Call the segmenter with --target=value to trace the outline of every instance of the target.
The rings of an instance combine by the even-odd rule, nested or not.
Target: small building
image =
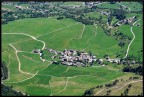
[[[34,53],[40,53],[42,51],[39,49],[31,51]]]
[[[135,64],[137,62],[133,61],[132,60],[131,64]]]

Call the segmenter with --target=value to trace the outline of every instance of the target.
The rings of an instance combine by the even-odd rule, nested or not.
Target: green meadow
[[[103,67],[86,67],[88,68],[81,67],[77,67],[60,65],[52,64],[46,61],[44,62],[40,60],[39,54],[35,54],[31,53],[34,49],[40,49],[43,47],[43,43],[39,41],[40,40],[44,42],[47,48],[51,48],[57,50],[63,51],[65,49],[83,50],[87,52],[90,51],[99,58],[103,58],[104,55],[107,54],[112,58],[114,58],[118,52],[122,51],[126,51],[127,47],[122,49],[118,46],[118,41],[111,37],[105,35],[104,31],[100,26],[96,25],[84,25],[71,19],[66,19],[58,20],[55,18],[49,17],[51,18],[40,18],[32,19],[30,18],[17,20],[9,23],[5,25],[2,25],[2,59],[6,64],[8,68],[9,72],[9,78],[3,82],[7,85],[12,85],[16,90],[21,91],[30,95],[37,95],[41,96],[43,95],[47,96],[52,95],[82,95],[86,89],[88,89],[96,85],[100,85],[115,79],[122,76],[127,75],[127,73],[123,73],[119,68],[123,68],[120,65],[116,66],[111,64]],[[133,31],[136,35],[136,39],[134,41],[131,46],[134,49],[130,49],[130,54],[136,54],[140,47],[142,47],[141,43],[142,39],[142,28],[140,31],[138,27],[133,27]],[[123,25],[125,26],[121,26],[120,31],[128,35],[131,34],[129,26]],[[37,38],[39,40],[33,40],[29,35]],[[49,54],[45,54],[44,57],[50,56]],[[16,53],[15,49],[21,52]],[[22,33],[20,34],[11,34],[13,33]],[[24,36],[23,34],[28,34]]]

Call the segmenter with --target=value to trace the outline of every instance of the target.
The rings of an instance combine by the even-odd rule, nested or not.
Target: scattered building
[[[123,24],[129,24],[133,23],[136,19],[135,15],[134,17],[128,18],[129,19],[124,19],[120,21],[118,21],[115,25],[115,26],[119,26]]]

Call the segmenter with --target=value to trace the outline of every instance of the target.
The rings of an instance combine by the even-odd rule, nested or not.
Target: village
[[[80,67],[80,66],[85,67],[92,66],[96,63],[100,65],[107,65],[106,63],[124,64],[135,64],[135,63],[134,59],[133,61],[128,61],[130,60],[126,61],[127,60],[119,58],[115,58],[113,59],[109,58],[109,56],[104,57],[104,59],[97,58],[96,56],[92,55],[93,54],[89,52],[89,53],[81,51],[72,50],[68,50],[66,49],[63,51],[58,51],[48,48],[43,49],[45,50],[49,53],[54,54],[52,55],[51,56],[51,62],[54,64],[60,64],[69,66],[73,66]],[[38,49],[34,50],[33,49],[32,53],[37,54],[41,55],[40,56],[40,58],[43,62],[47,61],[46,59],[46,55],[44,58],[44,54],[42,50]]]

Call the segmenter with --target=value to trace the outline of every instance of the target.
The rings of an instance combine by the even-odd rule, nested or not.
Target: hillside
[[[6,66],[2,66],[1,73],[4,75],[1,82],[5,85],[11,86],[15,90],[31,96],[77,96],[88,95],[86,96],[95,95],[118,95],[143,95],[142,83],[143,79],[143,56],[142,39],[143,19],[142,4],[139,2],[68,2],[35,2],[31,1],[29,2],[2,2],[2,52],[2,62],[4,62]],[[115,83],[113,86],[113,81],[117,81]],[[140,7],[134,6],[135,4]]]

